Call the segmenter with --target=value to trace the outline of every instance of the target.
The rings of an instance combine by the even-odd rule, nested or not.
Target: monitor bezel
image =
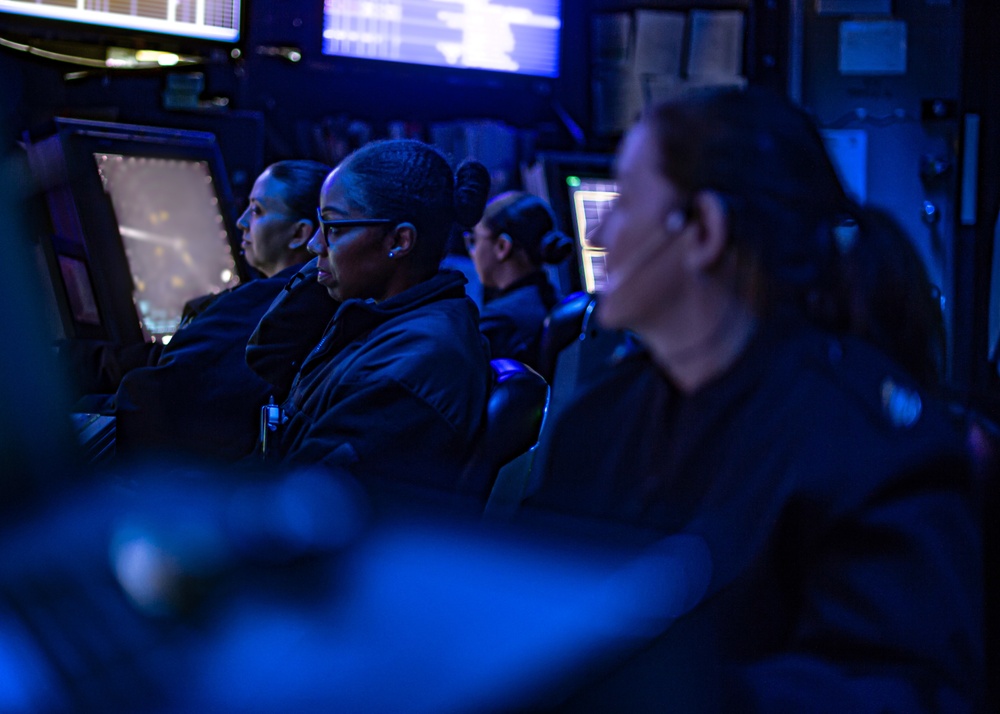
[[[65,285],[60,286],[61,308],[75,338],[97,338],[123,345],[150,342],[152,338],[146,333],[134,298],[135,294],[132,275],[111,197],[104,191],[95,154],[106,153],[147,158],[205,161],[212,176],[230,251],[240,283],[251,280],[251,272],[241,253],[239,236],[235,223],[235,206],[219,147],[212,133],[63,118],[55,118],[48,138],[59,142],[58,160],[62,165],[53,180],[68,188],[72,197],[81,236],[54,236],[46,252],[51,251],[49,261],[55,261],[61,245],[80,243],[81,249],[71,257],[84,259],[91,280],[101,318],[100,328],[81,323],[70,315]],[[54,280],[60,271],[56,262],[50,262]]]
[[[606,270],[603,256],[607,253],[603,247],[593,245],[587,238],[588,233],[584,224],[586,220],[581,221],[580,207],[577,203],[578,197],[582,191],[594,193],[607,193],[606,189],[596,189],[589,187],[584,187],[584,183],[609,183],[615,186],[614,194],[617,199],[618,190],[613,177],[598,176],[588,172],[579,172],[566,175],[566,192],[569,197],[571,214],[574,232],[574,238],[583,287],[589,294],[597,294],[604,291],[598,287],[593,265],[588,263],[588,255],[597,254],[601,256],[602,268]],[[580,182],[577,186],[570,185],[569,180],[571,176]]]
[[[543,152],[538,155],[537,160],[543,171],[547,200],[560,221],[562,231],[573,238],[575,270],[570,271],[567,277],[565,290],[579,291],[585,289],[584,267],[580,242],[577,234],[569,190],[566,179],[571,176],[613,181],[614,154]]]
[[[93,21],[40,16],[22,11],[17,8],[0,8],[0,19],[4,20],[0,37],[38,44],[44,48],[68,56],[78,55],[87,59],[107,59],[107,49],[115,47],[130,50],[151,50],[172,53],[201,60],[211,59],[215,60],[241,55],[246,44],[248,34],[249,0],[241,0],[237,20],[238,28],[236,37],[231,39],[193,34],[108,25]]]

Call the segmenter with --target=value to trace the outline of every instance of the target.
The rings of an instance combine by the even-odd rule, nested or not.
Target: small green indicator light
[[[579,187],[581,183],[580,177],[574,176],[567,176],[566,181],[567,185],[571,187]]]

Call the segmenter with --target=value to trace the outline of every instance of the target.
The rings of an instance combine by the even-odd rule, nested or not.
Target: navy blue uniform
[[[115,397],[118,453],[159,450],[229,461],[235,460],[252,452],[259,434],[260,409],[274,390],[272,386],[249,370],[245,358],[247,341],[268,307],[300,266],[293,266],[271,277],[254,280],[200,302],[196,314],[187,320],[163,349],[155,365],[132,370],[125,375]]]
[[[261,319],[246,345],[246,362],[255,373],[275,387],[274,398],[279,405],[286,397],[293,381],[308,354],[319,342],[341,303],[331,298],[325,286],[317,282],[317,259],[313,258],[292,277]]]
[[[915,389],[898,368],[866,345],[800,328],[764,329],[733,368],[692,395],[681,394],[644,354],[628,356],[566,409],[538,455],[543,484],[531,503],[544,509],[635,524],[661,532],[687,532],[703,536],[712,552],[713,576],[707,596],[654,645],[569,704],[591,711],[661,711],[820,712],[964,712],[975,707],[983,677],[981,537],[970,495],[969,470],[962,442],[942,408]]]
[[[465,278],[460,273],[444,270],[432,278],[383,302],[355,299],[344,301],[317,347],[307,357],[282,408],[288,420],[282,428],[278,449],[281,462],[307,465],[320,464],[366,478],[407,482],[448,489],[454,488],[484,417],[492,375],[487,347],[478,329],[478,309],[465,294]]]
[[[515,359],[537,370],[542,327],[544,320],[557,301],[556,292],[543,270],[539,270],[517,281],[506,288],[486,298],[481,317],[480,328],[489,341],[492,357],[499,358]]]

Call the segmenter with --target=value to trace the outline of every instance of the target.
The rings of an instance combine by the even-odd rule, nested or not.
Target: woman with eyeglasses
[[[853,252],[871,239],[857,206],[846,196],[818,132],[804,111],[762,89],[700,91],[651,108],[621,142],[616,170],[620,197],[593,239],[607,249],[608,286],[598,299],[597,318],[603,326],[635,333],[642,348],[622,357],[562,411],[535,459],[541,486],[530,500],[532,508],[632,524],[655,533],[686,533],[702,538],[712,557],[712,576],[706,592],[652,644],[618,670],[568,700],[565,711],[656,711],[672,706],[687,712],[975,712],[983,690],[982,546],[967,453],[948,412],[911,375],[869,341],[851,305]],[[682,597],[688,584],[665,582],[664,597]],[[907,321],[911,308],[900,303],[896,320]]]
[[[309,258],[306,245],[318,226],[315,214],[319,190],[331,167],[315,161],[289,160],[270,164],[254,182],[248,206],[237,221],[247,262],[263,276],[221,293],[194,300],[188,304],[180,327],[152,365],[132,370],[125,375],[115,397],[117,453],[146,453],[153,450],[231,461],[251,453],[255,444],[261,404],[273,391],[273,387],[248,369],[244,355],[247,340],[276,296]]]
[[[469,228],[480,219],[489,189],[489,175],[482,163],[466,161],[454,173],[443,155],[431,146],[411,139],[369,143],[346,158],[327,178],[320,193],[319,228],[308,244],[316,257],[317,281],[340,306],[319,343],[304,361],[282,406],[282,423],[275,431],[270,458],[286,464],[321,465],[344,470],[366,479],[402,481],[447,489],[454,487],[483,418],[491,377],[488,351],[478,330],[478,309],[465,293],[466,278],[459,272],[438,269],[454,224]]]
[[[513,191],[499,195],[487,204],[482,220],[472,230],[465,233],[466,246],[484,290],[484,303],[480,323],[481,330],[489,341],[493,358],[515,359],[537,369],[541,330],[545,318],[558,299],[557,291],[542,268],[544,264],[557,264],[567,258],[572,251],[572,241],[557,230],[555,218],[548,204],[540,198],[525,192]]]

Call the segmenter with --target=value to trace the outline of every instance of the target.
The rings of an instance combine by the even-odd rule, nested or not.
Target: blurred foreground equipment
[[[705,543],[688,536],[580,539],[564,528],[489,525],[438,507],[378,506],[352,481],[306,471],[275,480],[228,483],[217,475],[159,468],[145,474],[119,474],[115,484],[65,498],[23,524],[4,529],[0,543],[0,708],[5,712],[86,711],[233,711],[454,712],[519,711],[557,704],[587,677],[610,666],[659,634],[700,599],[711,573]]]

